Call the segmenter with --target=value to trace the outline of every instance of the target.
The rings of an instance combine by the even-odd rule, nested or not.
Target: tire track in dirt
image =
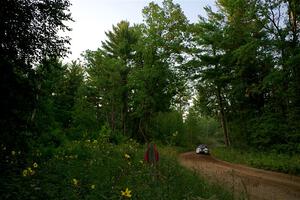
[[[257,169],[237,164],[234,164],[218,160],[210,156],[204,155],[199,155],[193,152],[189,152],[180,154],[179,159],[180,164],[200,174],[212,182],[216,182],[225,186],[225,187],[233,192],[236,198],[243,197],[250,200],[300,200],[300,177],[286,174]]]

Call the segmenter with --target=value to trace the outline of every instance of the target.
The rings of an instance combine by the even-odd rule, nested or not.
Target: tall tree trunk
[[[32,113],[30,118],[30,122],[33,123],[34,123],[35,118],[37,110],[37,106],[39,102],[39,93],[41,89],[41,83],[39,83],[37,87],[37,91],[35,95],[35,105]]]
[[[129,68],[126,68],[122,73],[121,71],[122,85],[123,89],[124,87],[124,91],[122,93],[122,101],[123,105],[122,112],[122,124],[123,134],[126,135],[126,131],[127,127],[126,127],[128,112],[128,96],[127,81],[129,70]],[[127,60],[124,61],[127,62]]]
[[[143,129],[142,120],[142,118],[140,118],[139,121],[139,134],[140,132],[142,136],[144,141],[142,141],[148,143],[148,141]]]
[[[298,3],[294,0],[289,0],[288,3],[288,9],[289,19],[289,23],[291,28],[292,36],[292,47],[295,48],[297,44],[298,36],[297,37],[298,33],[297,20],[298,16],[297,9]]]
[[[218,86],[217,89],[217,96],[219,104],[219,108],[220,112],[221,123],[224,135],[224,140],[225,144],[227,147],[230,146],[230,141],[229,141],[227,125],[225,114],[223,102],[221,94],[221,90]]]
[[[123,134],[126,135],[126,125],[127,121],[128,107],[128,91],[126,90],[123,94],[123,102],[122,117],[122,122]]]
[[[112,106],[111,117],[111,128],[114,133],[115,130],[115,113],[114,102],[112,102]]]

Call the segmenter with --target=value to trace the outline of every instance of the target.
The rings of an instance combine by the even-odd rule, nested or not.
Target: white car
[[[208,145],[202,144],[200,144],[196,149],[196,153],[199,154],[204,154],[208,155],[209,154],[209,150],[207,146]]]

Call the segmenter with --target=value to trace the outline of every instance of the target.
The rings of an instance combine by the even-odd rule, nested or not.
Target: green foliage
[[[87,100],[83,100],[89,103],[96,114],[94,121],[101,125],[108,124],[115,137],[132,137],[144,142],[159,135],[158,131],[152,131],[153,124],[151,124],[160,112],[169,112],[171,108],[178,109],[183,110],[184,101],[187,101],[185,91],[187,87],[183,76],[175,65],[185,45],[186,39],[187,20],[178,4],[175,4],[171,1],[164,1],[162,8],[156,4],[152,3],[143,10],[145,23],[140,25],[130,26],[129,22],[123,21],[113,26],[111,31],[105,32],[108,38],[97,51],[86,51],[85,58],[85,65],[87,74],[86,89]],[[76,111],[81,112],[78,106]],[[151,134],[155,132],[157,132],[155,136]],[[171,133],[162,133],[167,135]]]
[[[57,36],[58,30],[70,30],[63,22],[71,20],[69,12],[70,3],[66,0],[30,1],[13,1],[3,0],[0,9],[0,44],[0,65],[1,114],[0,119],[2,148],[1,153],[1,199],[120,199],[129,194],[127,188],[132,191],[132,199],[189,199],[201,196],[207,198],[216,193],[223,199],[227,198],[226,194],[216,192],[219,188],[212,187],[180,168],[173,158],[168,158],[165,152],[157,168],[152,168],[139,162],[143,156],[143,149],[129,138],[142,142],[157,141],[165,145],[177,145],[187,148],[203,143],[213,146],[224,144],[246,149],[250,146],[259,151],[272,150],[271,154],[219,150],[219,154],[229,160],[235,159],[257,167],[299,174],[299,160],[283,153],[293,154],[300,151],[300,111],[299,30],[299,7],[295,0],[275,2],[271,1],[217,0],[218,11],[214,12],[210,7],[205,8],[208,18],[200,17],[198,23],[190,24],[179,5],[170,0],[164,0],[161,6],[153,2],[143,9],[144,23],[131,26],[126,20],[112,26],[112,30],[106,32],[107,38],[96,51],[86,50],[83,63],[73,62],[65,65],[59,60],[67,51],[68,38]],[[190,97],[194,98],[193,106],[188,109]],[[33,170],[35,161],[40,166]],[[22,169],[26,176],[22,177]],[[31,149],[31,154],[25,154]]]
[[[223,143],[223,137],[219,123],[213,118],[209,117],[201,117],[195,110],[191,109],[190,109],[186,119],[184,123],[184,130],[185,134],[183,135],[181,139],[183,143],[186,146],[192,148],[202,143],[209,145],[210,147],[217,146]]]
[[[113,145],[103,138],[96,140],[89,139],[82,141],[73,141],[53,150],[53,155],[49,158],[37,149],[33,149],[31,157],[23,167],[17,168],[15,163],[5,163],[12,173],[1,176],[2,187],[0,195],[1,199],[38,199],[42,198],[51,199],[126,199],[124,192],[127,187],[130,192],[131,199],[177,199],[208,198],[215,196],[220,199],[232,199],[230,194],[226,192],[218,186],[208,183],[191,172],[184,169],[177,163],[176,158],[169,155],[174,155],[174,150],[159,148],[160,156],[160,160],[158,164],[155,168],[143,162],[143,155],[145,148],[132,140],[129,140],[119,145]],[[17,161],[22,156],[16,155],[10,155],[9,159]],[[27,173],[23,173],[25,169]]]
[[[73,114],[76,110],[75,103],[79,95],[79,91],[83,84],[83,71],[81,66],[75,62],[69,65],[64,65],[56,59],[50,59],[48,60],[44,60],[42,64],[36,69],[37,76],[39,77],[39,92],[36,97],[37,105],[33,113],[31,119],[35,124],[34,132],[36,133],[36,138],[39,144],[44,144],[53,143],[53,136],[53,132],[60,132],[61,138],[66,136],[62,131],[68,129],[72,126],[76,127],[74,124],[74,116]],[[69,134],[67,134],[67,137],[72,138]]]
[[[0,106],[1,112],[0,119],[0,123],[2,131],[0,136],[2,141],[10,145],[25,148],[28,138],[26,133],[32,132],[32,114],[36,105],[36,97],[38,89],[37,79],[34,68],[41,60],[50,57],[65,55],[68,50],[66,46],[69,42],[69,38],[58,35],[58,31],[68,31],[69,29],[65,22],[70,21],[71,17],[69,11],[70,2],[67,0],[51,0],[45,1],[25,0],[27,1],[19,0],[14,1],[8,0],[2,0],[0,8],[0,79],[0,88],[2,97],[0,100]]]
[[[269,147],[282,151],[281,145],[287,147],[289,152],[298,152],[298,147],[294,141],[299,141],[299,124],[298,106],[294,103],[298,102],[298,81],[298,71],[293,68],[299,57],[299,29],[295,28],[299,20],[299,6],[295,6],[295,1],[281,1],[277,2],[219,0],[217,4],[219,9],[216,13],[210,8],[206,8],[208,19],[200,17],[199,22],[193,25],[192,29],[194,42],[197,44],[193,51],[198,55],[190,62],[189,67],[192,79],[197,81],[197,97],[194,104],[201,113],[219,118],[224,132],[225,143],[227,138],[231,139],[231,145],[238,147],[254,146],[260,149],[265,149]],[[287,23],[293,20],[294,24]]]
[[[92,133],[98,131],[102,125],[97,118],[97,111],[95,110],[93,102],[92,102],[87,98],[88,96],[87,85],[83,85],[79,88],[78,92],[78,96],[76,97],[74,106],[72,112],[72,125],[69,131],[68,136],[71,140],[73,139],[78,140],[82,137],[81,133],[86,131],[87,132]]]
[[[184,124],[183,122],[181,113],[180,113],[176,111],[170,111],[172,112],[158,113],[152,120],[150,126],[151,131],[151,135],[153,139],[161,141],[163,144],[174,145],[179,145],[183,144],[182,142],[184,131]]]
[[[1,19],[0,23],[2,28],[0,33],[1,43],[1,56],[11,59],[11,63],[20,59],[25,64],[32,64],[33,61],[38,61],[45,58],[43,56],[58,56],[64,54],[67,50],[65,46],[69,41],[68,37],[62,37],[57,34],[58,30],[66,31],[70,29],[63,23],[71,20],[71,15],[69,11],[70,2],[68,0],[48,1],[38,1],[29,0],[24,2],[19,0],[13,1],[7,0],[3,0],[1,4]]]
[[[290,155],[286,154],[289,152],[288,147],[286,150],[279,154],[275,152],[271,152],[272,148],[271,147],[269,152],[265,152],[256,150],[240,150],[232,148],[223,148],[219,147],[212,150],[212,154],[216,157],[223,160],[235,163],[245,164],[251,166],[258,168],[286,173],[290,174],[299,175],[300,173],[300,160],[298,154]]]

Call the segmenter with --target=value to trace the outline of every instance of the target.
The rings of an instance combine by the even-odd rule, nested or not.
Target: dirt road
[[[294,176],[247,167],[242,165],[234,164],[218,160],[210,156],[204,155],[198,155],[192,151],[187,153],[184,153],[179,156],[179,160],[182,165],[195,171],[205,177],[212,182],[217,182],[225,186],[235,194],[235,197],[244,197],[245,199],[256,200],[300,200],[300,177]]]

